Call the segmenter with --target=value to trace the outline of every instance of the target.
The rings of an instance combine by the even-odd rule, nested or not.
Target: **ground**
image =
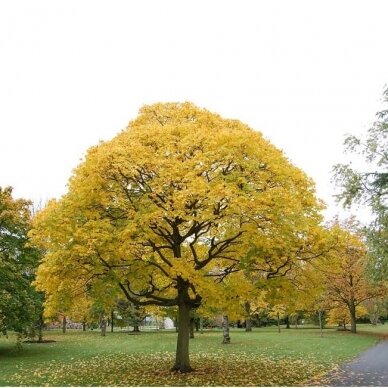
[[[101,337],[97,331],[83,333],[79,331],[69,331],[65,334],[56,331],[46,332],[46,338],[56,340],[52,343],[38,344],[24,343],[22,350],[17,349],[13,338],[0,338],[0,362],[2,369],[0,376],[0,385],[5,386],[39,385],[62,386],[162,386],[166,385],[181,386],[260,386],[305,385],[332,370],[342,363],[353,358],[378,342],[379,338],[369,332],[384,332],[382,328],[372,329],[369,325],[365,327],[369,333],[354,334],[327,329],[321,339],[318,329],[283,329],[279,335],[276,328],[254,329],[253,333],[246,333],[241,329],[231,330],[232,343],[228,345],[221,345],[222,335],[221,331],[207,331],[203,334],[197,334],[190,344],[191,362],[196,371],[189,374],[170,373],[169,368],[173,364],[176,339],[176,333],[172,331],[144,333],[136,336],[123,332],[107,333],[107,337]]]

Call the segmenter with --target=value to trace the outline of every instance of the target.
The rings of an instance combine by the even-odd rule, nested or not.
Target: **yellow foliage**
[[[298,265],[299,260],[310,260],[309,253],[319,248],[321,241],[320,212],[322,205],[315,199],[313,183],[259,133],[236,120],[228,120],[188,103],[170,103],[145,106],[137,119],[129,123],[128,128],[111,140],[90,148],[85,159],[70,179],[68,193],[57,202],[53,201],[36,217],[31,238],[47,250],[35,284],[48,295],[48,305],[70,304],[75,295],[68,290],[83,289],[85,293],[90,289],[103,296],[106,285],[120,288],[127,298],[138,303],[173,306],[184,303],[194,308],[202,303],[210,308],[229,309],[231,314],[244,314],[239,301],[249,299],[249,293],[269,278],[283,275]],[[251,277],[245,277],[241,271],[256,273]]]

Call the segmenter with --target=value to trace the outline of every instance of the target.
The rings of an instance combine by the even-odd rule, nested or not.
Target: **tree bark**
[[[354,301],[355,300],[351,300],[349,305],[349,309],[351,320],[351,331],[352,333],[356,333],[356,307]]]
[[[322,316],[322,312],[320,309],[318,312],[319,321],[320,333],[320,337],[323,337],[323,331]]]
[[[133,328],[133,332],[140,333],[139,325],[138,323],[134,323]]]
[[[176,354],[176,358],[175,363],[171,371],[178,371],[182,373],[190,372],[193,370],[190,365],[189,354],[189,347],[190,325],[190,313],[191,307],[184,301],[180,301],[178,308],[178,320],[179,324],[178,329],[178,334]]]
[[[230,340],[229,329],[229,324],[228,315],[224,315],[223,318],[223,339],[222,344],[229,344],[231,339]]]
[[[281,314],[277,313],[277,319],[278,331],[280,334],[280,315]]]
[[[86,323],[84,320],[82,323],[82,330],[85,331],[86,331]]]
[[[63,315],[62,326],[62,331],[64,335],[66,332],[66,328],[67,322],[66,317],[67,316]]]

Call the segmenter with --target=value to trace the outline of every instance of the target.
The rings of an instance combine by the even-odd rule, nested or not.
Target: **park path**
[[[364,352],[355,359],[340,366],[337,370],[326,375],[317,385],[331,386],[335,387],[340,386],[381,386],[388,387],[388,340],[382,340],[374,347]]]

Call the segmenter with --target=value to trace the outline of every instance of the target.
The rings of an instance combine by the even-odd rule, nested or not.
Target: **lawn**
[[[351,358],[376,343],[381,335],[388,334],[388,325],[378,327],[374,329],[369,325],[365,325],[357,335],[330,329],[325,330],[322,339],[317,329],[285,329],[279,334],[275,328],[259,328],[250,333],[237,329],[231,331],[232,343],[228,345],[221,345],[221,331],[206,331],[202,334],[197,334],[190,344],[191,362],[196,371],[190,374],[169,373],[169,368],[173,364],[176,339],[176,333],[171,331],[149,332],[138,335],[131,335],[126,332],[107,333],[107,337],[101,337],[98,331],[83,332],[74,330],[64,334],[54,331],[46,332],[46,339],[51,339],[57,342],[41,344],[24,343],[21,350],[16,348],[14,338],[0,337],[0,386],[119,386],[164,386],[168,385],[179,386],[263,386],[302,385],[308,380],[329,370],[338,364]]]

